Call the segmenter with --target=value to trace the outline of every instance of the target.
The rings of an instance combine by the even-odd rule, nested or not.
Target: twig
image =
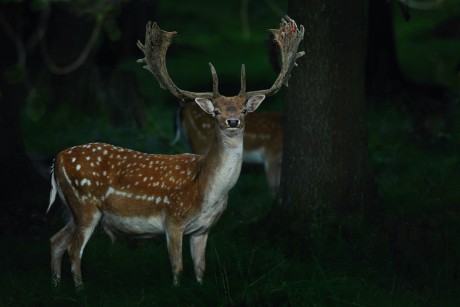
[[[232,300],[230,293],[230,289],[227,274],[225,268],[222,264],[220,257],[215,247],[215,245],[213,245],[214,252],[216,256],[219,265],[222,281],[223,279],[223,284],[225,296],[226,296],[231,304]]]
[[[103,25],[104,20],[104,16],[99,17],[91,35],[87,43],[80,54],[74,62],[68,65],[64,66],[59,66],[54,63],[51,58],[47,50],[45,37],[43,37],[40,45],[41,47],[42,55],[48,68],[54,73],[60,75],[67,74],[72,72],[78,68],[84,63],[95,43],[98,37]]]
[[[242,25],[243,31],[243,35],[245,38],[249,38],[250,34],[250,29],[248,13],[248,0],[241,0],[240,11],[240,17]]]
[[[26,48],[28,53],[31,54],[30,53],[43,39],[46,33],[46,27],[48,23],[51,9],[51,4],[47,4],[42,10],[37,23],[36,29],[31,35],[29,38],[26,43]]]
[[[14,29],[9,22],[2,12],[0,10],[0,24],[2,27],[5,33],[13,42],[16,47],[17,52],[18,56],[18,65],[24,67],[26,63],[26,55],[25,50],[24,43],[22,39]]]
[[[265,2],[274,13],[280,17],[283,17],[287,14],[272,0],[264,0]]]
[[[399,0],[402,4],[408,7],[413,9],[424,10],[430,10],[440,8],[444,1],[444,0],[423,1],[414,0]]]
[[[253,286],[261,280],[263,279],[283,264],[285,263],[285,260],[282,261],[271,269],[266,273],[253,282],[248,286],[249,288]]]

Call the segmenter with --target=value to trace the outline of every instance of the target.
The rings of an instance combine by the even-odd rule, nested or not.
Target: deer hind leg
[[[167,244],[170,261],[172,267],[173,275],[173,283],[175,287],[180,285],[179,279],[183,269],[182,254],[183,229],[172,226],[173,227],[167,227],[166,234]]]
[[[205,267],[205,252],[208,235],[208,233],[204,233],[197,235],[192,235],[190,238],[190,249],[194,266],[195,275],[197,280],[199,284],[202,284]]]
[[[74,231],[67,249],[70,260],[72,273],[76,289],[82,289],[83,287],[81,271],[81,260],[85,246],[93,233],[96,226],[101,218],[101,213],[97,208],[93,207],[93,210],[89,210],[92,206],[86,203],[82,205],[85,207],[85,211],[78,215],[79,219],[75,219],[75,231]]]
[[[51,259],[52,279],[52,283],[55,287],[59,285],[61,278],[61,272],[62,258],[65,251],[69,245],[71,237],[75,230],[75,225],[73,219],[70,219],[66,226],[61,229],[61,230],[51,237],[50,241],[51,249]]]

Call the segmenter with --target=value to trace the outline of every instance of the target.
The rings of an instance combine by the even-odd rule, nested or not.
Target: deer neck
[[[243,130],[237,131],[233,134],[226,133],[217,128],[210,147],[202,162],[201,169],[200,184],[203,190],[204,201],[204,205],[213,205],[227,198],[229,190],[235,185],[240,173],[242,164],[243,146]]]

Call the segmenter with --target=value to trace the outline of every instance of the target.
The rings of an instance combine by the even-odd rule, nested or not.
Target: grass
[[[0,302],[4,306],[30,306],[34,305],[55,306],[65,305],[110,306],[211,306],[234,305],[264,306],[311,305],[323,306],[340,305],[377,305],[418,306],[428,298],[405,290],[396,277],[391,289],[384,289],[360,276],[333,271],[324,267],[320,260],[314,258],[299,262],[285,258],[280,250],[275,247],[259,246],[235,238],[230,239],[227,235],[217,234],[211,237],[208,248],[206,280],[203,286],[196,285],[192,272],[190,257],[185,257],[185,270],[180,288],[173,288],[167,254],[164,242],[144,243],[134,249],[124,242],[111,246],[105,237],[95,236],[85,252],[84,264],[85,291],[79,294],[74,291],[68,266],[68,261],[64,261],[63,285],[58,293],[49,286],[48,257],[48,250],[45,239],[27,240],[28,245],[22,249],[23,255],[18,248],[6,259],[9,266],[5,269],[1,279],[2,292]],[[1,244],[11,243],[5,238]],[[32,259],[24,262],[16,259]]]
[[[89,242],[83,258],[84,292],[78,293],[74,290],[67,256],[63,263],[63,283],[58,292],[50,287],[48,238],[64,224],[52,223],[54,212],[50,219],[49,228],[31,237],[15,237],[3,236],[0,241],[2,273],[0,277],[0,305],[7,306],[287,306],[453,306],[460,298],[456,290],[459,268],[456,262],[459,258],[458,220],[448,212],[457,210],[458,163],[456,155],[460,143],[454,131],[450,148],[439,150],[421,148],[410,141],[411,124],[406,113],[391,108],[373,109],[369,112],[371,159],[387,213],[400,218],[433,218],[443,225],[443,235],[449,244],[442,244],[441,239],[431,236],[425,243],[444,248],[441,254],[428,252],[417,245],[419,232],[408,240],[396,236],[396,242],[371,240],[362,245],[354,245],[340,240],[331,244],[326,242],[308,256],[300,251],[287,250],[283,243],[274,244],[264,232],[255,234],[254,225],[269,211],[271,199],[268,193],[262,168],[254,168],[243,172],[237,185],[230,195],[229,205],[221,220],[211,232],[207,252],[207,268],[204,286],[199,286],[195,281],[187,240],[184,249],[184,271],[179,288],[174,288],[165,242],[162,238],[135,242],[120,237],[114,246],[103,233],[98,231]]]
[[[96,306],[210,306],[237,305],[260,306],[332,306],[389,306],[428,306],[438,301],[435,291],[415,291],[397,274],[391,275],[388,268],[369,268],[378,276],[370,277],[348,272],[350,264],[345,262],[340,270],[332,268],[322,260],[315,257],[301,261],[287,259],[278,248],[250,244],[244,240],[229,240],[229,236],[213,235],[209,243],[207,257],[208,268],[204,285],[199,287],[193,279],[190,257],[185,257],[185,270],[180,288],[173,288],[169,264],[164,242],[143,244],[134,249],[124,242],[111,246],[105,237],[95,236],[85,252],[84,264],[85,292],[76,293],[71,282],[71,277],[68,271],[68,261],[64,261],[63,285],[58,293],[50,287],[47,258],[48,254],[46,240],[27,241],[28,246],[21,251],[25,254],[19,254],[19,250],[14,249],[7,262],[10,266],[3,272],[1,280],[2,291],[0,302],[3,306],[34,306],[38,305],[51,306]],[[14,260],[32,257],[36,260],[26,262]],[[1,244],[11,243],[4,239]]]

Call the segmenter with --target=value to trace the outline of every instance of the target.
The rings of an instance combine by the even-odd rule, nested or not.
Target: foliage
[[[446,1],[441,9],[423,11],[411,10],[411,19],[408,21],[404,21],[399,11],[395,11],[395,25],[397,29],[395,36],[397,44],[398,54],[403,71],[412,79],[419,82],[440,84],[449,88],[460,90],[460,84],[458,78],[458,72],[455,67],[459,65],[459,61],[460,43],[458,30],[458,16],[460,12],[460,6],[458,1]],[[441,26],[444,21],[446,23],[444,27]],[[448,24],[449,19],[454,23]]]

